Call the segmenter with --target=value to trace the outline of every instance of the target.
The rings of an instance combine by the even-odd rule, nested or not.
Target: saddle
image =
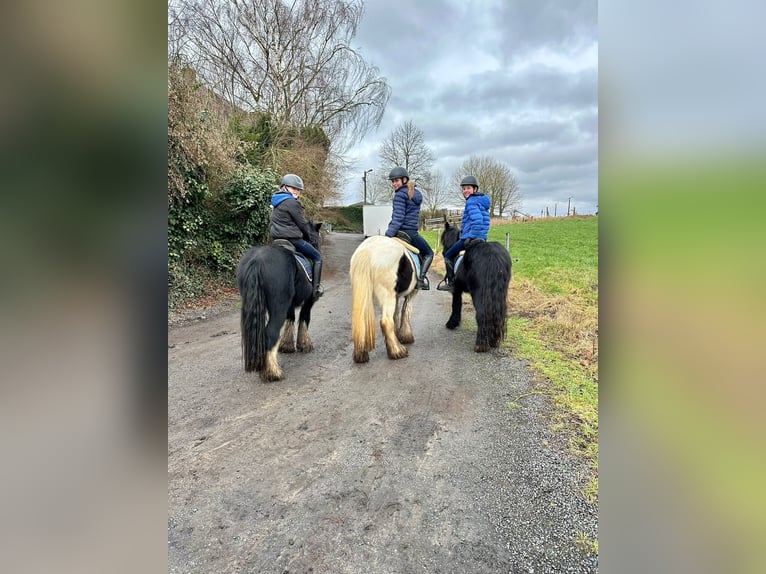
[[[273,239],[272,245],[286,249],[292,253],[299,267],[305,274],[309,282],[313,282],[313,266],[310,260],[298,252],[293,244],[289,240],[281,239]]]
[[[395,239],[410,251],[419,255],[421,251],[411,243],[412,239],[406,232],[399,230],[396,235],[393,239]]]

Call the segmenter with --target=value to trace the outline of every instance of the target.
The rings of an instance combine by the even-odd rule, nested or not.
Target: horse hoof
[[[369,355],[367,351],[356,352],[356,350],[353,354],[353,359],[355,363],[365,363],[369,361]]]
[[[269,373],[263,372],[260,373],[260,377],[262,381],[266,383],[270,382],[274,382],[282,380],[284,376],[283,372],[270,372]]]
[[[280,346],[278,350],[279,350],[280,353],[294,353],[296,349],[295,350],[295,346],[291,345],[290,346],[284,345],[286,346]]]
[[[445,324],[446,328],[453,330],[459,326],[459,322],[450,320]]]
[[[408,352],[406,348],[402,348],[402,351],[394,352],[389,352],[388,355],[389,359],[394,360],[396,360],[408,357]]]
[[[490,346],[485,344],[482,345],[478,344],[474,347],[475,352],[480,353],[487,352],[490,350]]]

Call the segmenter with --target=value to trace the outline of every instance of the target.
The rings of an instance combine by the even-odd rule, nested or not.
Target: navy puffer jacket
[[[419,228],[419,222],[420,210],[422,202],[422,194],[420,190],[415,187],[413,197],[411,200],[408,194],[408,188],[405,184],[394,193],[392,218],[385,235],[391,237],[395,236],[398,230],[410,232],[417,232]]]

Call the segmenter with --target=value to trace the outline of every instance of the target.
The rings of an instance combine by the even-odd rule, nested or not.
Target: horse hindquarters
[[[473,272],[482,276],[476,280],[476,289],[472,291],[472,300],[476,310],[477,332],[475,347],[475,352],[485,352],[494,347],[498,347],[501,341],[505,339],[507,320],[507,292],[511,276],[511,260],[509,254],[502,245],[496,242],[492,242],[487,244],[474,262]]]

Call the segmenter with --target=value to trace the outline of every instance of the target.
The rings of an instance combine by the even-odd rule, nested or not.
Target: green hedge
[[[218,193],[212,193],[205,184],[189,177],[186,196],[173,198],[168,209],[168,268],[169,274],[168,301],[171,308],[188,298],[204,294],[207,284],[211,281],[221,280],[233,282],[237,264],[243,253],[251,246],[267,241],[270,210],[270,198],[279,175],[270,171],[247,167],[239,171],[228,185]]]

